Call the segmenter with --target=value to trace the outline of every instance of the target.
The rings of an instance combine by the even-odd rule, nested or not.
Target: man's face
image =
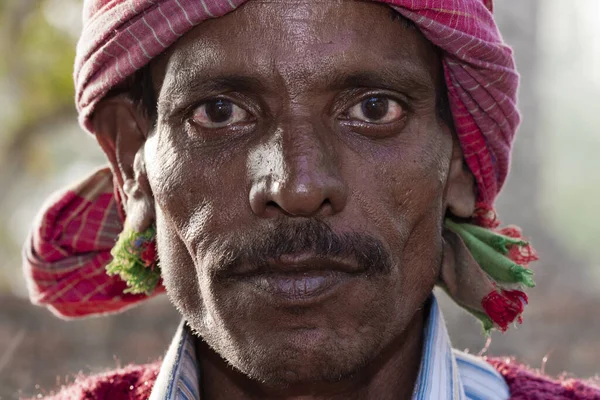
[[[419,32],[394,18],[389,7],[365,2],[303,2],[281,1],[253,1],[224,17],[205,22],[183,37],[153,68],[158,90],[158,120],[143,149],[148,177],[155,201],[161,269],[169,296],[193,329],[228,362],[244,373],[261,381],[290,383],[312,380],[334,380],[356,372],[405,334],[422,326],[423,306],[437,279],[441,257],[441,222],[445,211],[444,194],[452,152],[452,137],[436,113],[436,85],[439,80],[439,58]]]

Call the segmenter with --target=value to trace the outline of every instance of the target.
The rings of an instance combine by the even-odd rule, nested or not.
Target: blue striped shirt
[[[505,400],[510,398],[508,387],[501,375],[490,365],[480,358],[452,349],[444,320],[436,300],[433,295],[429,315],[425,325],[423,353],[418,376],[413,393],[412,400]],[[166,354],[149,400],[200,400],[199,367],[194,346],[193,335],[182,321]]]

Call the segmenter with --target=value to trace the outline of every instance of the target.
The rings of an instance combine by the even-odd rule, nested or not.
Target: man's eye
[[[374,124],[385,124],[394,122],[402,119],[404,115],[404,111],[401,105],[397,102],[387,97],[381,96],[372,96],[351,107],[348,111],[347,116],[350,119],[362,121]]]
[[[249,113],[229,100],[217,98],[206,101],[195,109],[192,119],[194,123],[205,128],[219,128],[246,121],[249,117]]]

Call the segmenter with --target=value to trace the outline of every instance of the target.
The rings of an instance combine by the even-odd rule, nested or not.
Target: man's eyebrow
[[[359,88],[377,88],[406,91],[408,95],[419,95],[428,94],[435,90],[435,82],[426,69],[422,71],[398,72],[389,68],[383,68],[379,70],[355,72],[349,75],[335,73],[329,86],[332,89]]]
[[[259,78],[246,75],[232,74],[221,75],[217,72],[203,72],[183,69],[178,71],[177,76],[165,87],[158,104],[159,109],[174,109],[193,100],[228,92],[264,93],[269,90]],[[359,71],[350,74],[340,71],[336,71],[323,83],[328,89],[337,91],[352,88],[376,88],[400,91],[411,97],[418,97],[429,94],[435,90],[435,83],[426,68],[419,68],[415,67],[408,68],[397,68],[383,67],[377,70]]]
[[[184,71],[180,71],[176,79],[165,88],[164,96],[160,102],[175,103],[185,102],[191,98],[196,98],[208,95],[216,95],[220,93],[233,91],[242,92],[251,92],[264,91],[265,87],[259,79],[249,76],[232,74],[215,76],[211,74],[203,74]]]
[[[265,89],[263,83],[258,79],[253,77],[240,75],[224,75],[210,78],[198,79],[194,79],[191,83],[189,87],[191,90],[203,92],[214,92],[219,91],[234,90],[242,92],[255,91],[260,91]]]

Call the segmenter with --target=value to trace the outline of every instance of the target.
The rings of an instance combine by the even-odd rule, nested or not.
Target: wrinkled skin
[[[129,224],[140,230],[156,222],[162,272],[169,297],[198,336],[206,398],[410,398],[418,371],[427,301],[438,278],[443,255],[442,220],[448,209],[460,216],[470,216],[474,206],[473,181],[463,165],[459,147],[435,108],[441,63],[435,50],[416,29],[395,20],[386,5],[358,2],[304,2],[283,0],[250,2],[222,18],[207,21],[191,31],[151,65],[159,109],[155,126],[138,106],[122,96],[104,100],[93,117],[97,136],[123,188]],[[329,287],[312,293],[310,286],[325,276]],[[303,286],[289,295],[289,281]],[[266,289],[259,278],[273,276]],[[331,272],[341,265],[353,272]],[[225,116],[218,124],[210,116]],[[215,112],[215,97],[222,108]]]

